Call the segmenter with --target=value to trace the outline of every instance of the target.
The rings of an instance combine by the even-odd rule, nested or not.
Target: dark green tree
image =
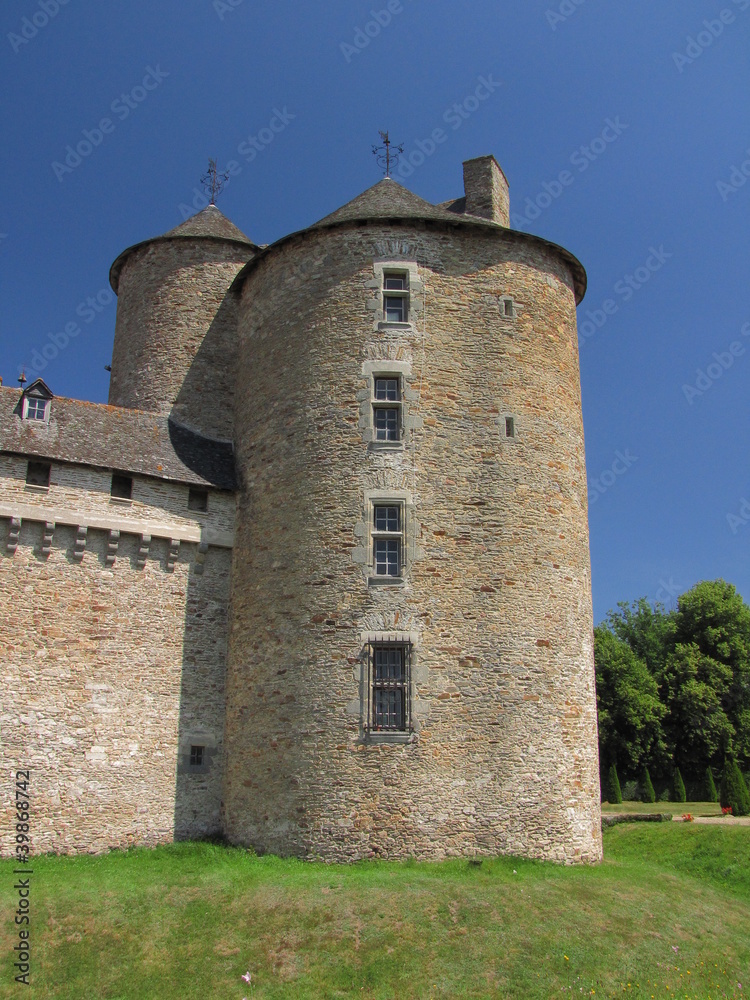
[[[750,764],[750,608],[736,591],[735,587],[722,580],[701,582],[679,597],[674,619],[674,633],[675,649],[682,645],[696,646],[702,656],[719,666],[704,667],[700,679],[712,687],[719,702],[721,710],[733,729],[732,745],[740,760]],[[718,756],[717,764],[730,743],[726,742]]]
[[[606,618],[606,626],[617,638],[626,643],[636,656],[645,663],[652,675],[659,681],[667,656],[673,645],[674,615],[666,612],[661,604],[651,605],[645,596],[631,603],[619,602],[617,611],[610,611]]]
[[[667,739],[675,759],[691,778],[696,779],[710,762],[722,759],[724,752],[735,732],[734,728],[724,709],[722,699],[732,682],[732,672],[729,666],[702,653],[696,643],[677,645],[666,661],[660,692],[668,713],[665,722]]]
[[[722,808],[731,807],[733,816],[742,816],[750,814],[750,794],[734,754],[728,753],[725,760],[720,787],[720,801]]]
[[[609,769],[607,779],[605,791],[605,800],[611,804],[622,804],[622,796],[616,766],[613,762]]]
[[[659,700],[657,684],[642,661],[638,659],[626,643],[620,640],[605,627],[597,627],[594,633],[597,700],[599,723],[600,760],[604,769],[617,761],[625,773],[636,775],[644,764],[663,749],[662,719],[665,713]]]
[[[710,766],[706,768],[702,792],[704,801],[712,802],[714,803],[718,801],[718,795],[711,767]]]
[[[672,800],[676,802],[686,802],[686,791],[683,779],[679,768],[675,768],[673,773],[672,792]]]
[[[641,784],[641,798],[643,802],[650,803],[654,803],[656,799],[655,791],[651,780],[648,768],[645,768]]]

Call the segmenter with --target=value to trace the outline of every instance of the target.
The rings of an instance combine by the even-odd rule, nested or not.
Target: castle
[[[585,292],[585,271],[569,252],[541,238],[509,229],[508,183],[493,156],[464,162],[464,198],[433,206],[387,177],[321,221],[268,246],[257,246],[211,205],[172,231],[123,251],[110,270],[118,302],[109,405],[58,398],[43,380],[0,390],[0,485],[3,684],[0,729],[7,770],[30,769],[31,851],[76,852],[223,834],[229,841],[280,854],[328,860],[514,854],[569,862],[601,859],[601,834],[586,487],[575,309]],[[14,815],[5,796],[2,851],[13,844]]]

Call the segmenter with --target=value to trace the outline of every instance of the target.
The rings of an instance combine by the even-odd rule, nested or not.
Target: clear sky
[[[493,152],[509,177],[513,225],[560,243],[579,257],[589,273],[588,295],[579,309],[583,408],[586,435],[595,621],[618,602],[644,596],[667,603],[700,579],[725,578],[750,600],[750,392],[750,254],[750,0],[476,0],[461,5],[447,0],[331,0],[324,4],[269,0],[17,0],[0,14],[4,195],[0,212],[0,372],[7,386],[40,358],[47,366],[40,372],[55,394],[106,401],[115,316],[107,269],[123,248],[178,225],[192,206],[210,155],[234,173],[218,207],[254,241],[265,244],[316,221],[380,179],[370,149],[385,128],[416,165],[402,183],[433,203],[462,195],[462,160]],[[430,136],[441,128],[445,139],[431,148]]]

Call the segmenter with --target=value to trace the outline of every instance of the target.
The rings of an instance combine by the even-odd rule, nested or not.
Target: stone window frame
[[[518,309],[515,299],[510,295],[500,295],[498,298],[498,306],[499,304],[501,318],[510,320],[518,318]]]
[[[402,579],[406,564],[406,541],[405,532],[406,528],[405,507],[403,501],[382,500],[373,502],[372,507],[373,516],[371,525],[372,563],[373,575],[379,579],[384,576],[393,579]],[[396,572],[391,572],[391,555],[395,552],[396,558],[395,566]],[[386,565],[386,572],[378,573],[378,564]],[[379,546],[386,546],[384,559],[381,548],[379,555]]]
[[[386,588],[393,587],[400,588],[406,584],[412,563],[417,557],[415,509],[410,492],[404,489],[392,488],[379,488],[366,491],[364,497],[363,517],[355,527],[355,534],[361,543],[352,552],[352,559],[362,566],[369,587]],[[374,554],[374,543],[377,536],[385,537],[374,529],[375,506],[399,506],[401,514],[399,576],[375,575]]]
[[[360,737],[363,742],[402,745],[416,742],[419,725],[419,704],[416,697],[415,680],[419,669],[418,646],[418,636],[412,632],[378,632],[363,633],[360,637],[362,648],[359,660],[361,665],[359,710],[360,720]],[[376,729],[373,724],[373,711],[375,691],[374,676],[374,651],[382,648],[400,648],[404,650],[404,666],[405,680],[401,686],[404,693],[404,729]]]
[[[373,278],[366,283],[366,287],[375,292],[375,297],[368,301],[368,308],[373,314],[373,329],[379,331],[411,331],[415,329],[416,323],[422,313],[422,305],[420,299],[424,286],[420,278],[417,262],[411,259],[388,258],[373,260]],[[406,320],[402,322],[388,321],[385,317],[384,298],[389,294],[398,295],[406,300]],[[385,288],[386,277],[394,274],[404,275],[406,287],[402,292]]]
[[[519,421],[517,413],[502,410],[495,420],[501,441],[510,445],[520,444],[520,434]],[[508,433],[509,426],[509,422],[511,422],[512,433]]]
[[[412,412],[413,406],[418,403],[419,395],[411,386],[412,365],[408,362],[384,359],[364,362],[360,372],[366,383],[366,388],[359,393],[360,411],[359,427],[370,451],[403,451],[407,445],[411,432],[422,425],[422,420]],[[400,392],[400,432],[398,440],[387,441],[375,439],[374,412],[381,403],[375,399],[375,380],[379,378],[399,378]]]
[[[178,775],[196,776],[207,775],[220,761],[220,745],[216,735],[202,728],[196,727],[196,729],[181,736],[179,744],[177,767]],[[193,763],[193,752],[194,748],[202,748],[201,764]]]

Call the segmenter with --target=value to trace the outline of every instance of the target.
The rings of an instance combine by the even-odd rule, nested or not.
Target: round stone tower
[[[118,304],[109,398],[109,404],[171,414],[176,421],[208,437],[230,440],[236,358],[236,302],[227,292],[235,276],[258,248],[212,205],[170,232],[126,249],[111,266],[110,281],[118,297]]]
[[[507,200],[467,188],[467,200],[433,207],[387,178],[321,223],[276,243],[250,262],[234,283],[239,295],[239,348],[235,443],[241,482],[234,560],[226,729],[225,832],[232,841],[274,853],[332,860],[511,853],[563,861],[594,861],[602,857],[585,468],[575,309],[586,287],[580,263],[557,245],[507,228]],[[482,173],[502,192],[494,159]]]

